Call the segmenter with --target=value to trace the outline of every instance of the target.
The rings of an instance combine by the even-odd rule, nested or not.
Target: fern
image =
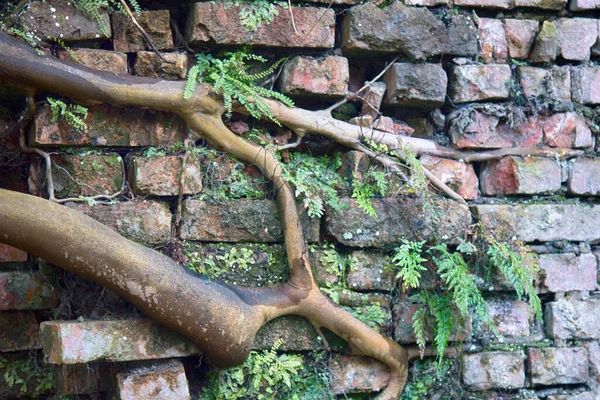
[[[240,22],[247,30],[252,32],[256,31],[264,24],[269,25],[279,13],[276,6],[287,8],[287,4],[283,2],[268,0],[227,0],[224,7],[228,8],[232,4],[240,7],[238,15]]]
[[[87,131],[87,125],[84,120],[88,114],[87,108],[76,104],[67,104],[60,100],[49,97],[46,99],[50,105],[52,113],[52,122],[56,123],[60,117],[66,124],[70,125],[81,132]]]
[[[377,195],[383,197],[387,194],[388,184],[385,173],[380,171],[370,170],[362,181],[358,177],[357,173],[353,171],[353,183],[352,181],[353,189],[352,198],[354,198],[359,206],[365,213],[376,218],[377,214],[372,204],[372,199]]]
[[[421,272],[427,270],[422,264],[427,260],[421,256],[423,246],[426,242],[418,242],[403,240],[403,244],[399,247],[395,249],[395,254],[392,260],[393,264],[399,269],[396,279],[402,278],[402,284],[404,288],[418,288],[420,283]]]
[[[256,81],[265,78],[274,72],[285,59],[281,59],[262,72],[251,75],[247,72],[250,67],[245,63],[251,61],[266,62],[266,59],[260,56],[240,51],[223,53],[224,58],[220,59],[208,54],[196,54],[197,64],[190,70],[184,91],[184,98],[190,98],[197,82],[212,84],[215,93],[222,95],[224,105],[227,111],[226,116],[230,117],[233,110],[233,102],[237,101],[255,118],[259,119],[263,118],[282,126],[276,119],[264,98],[271,98],[277,100],[290,107],[294,106],[293,100],[282,94],[256,85]]]

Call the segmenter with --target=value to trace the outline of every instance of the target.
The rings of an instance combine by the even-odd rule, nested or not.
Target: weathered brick
[[[560,167],[554,160],[541,157],[528,157],[524,158],[513,156],[509,156],[496,160],[487,162],[480,175],[481,181],[481,189],[484,195],[525,194],[538,194],[551,193],[560,189],[561,185],[561,171]]]
[[[420,309],[422,309],[426,306],[419,304],[413,304],[398,302],[394,310],[396,324],[394,332],[394,339],[402,343],[412,344],[417,342],[413,326],[413,320],[414,314]],[[471,337],[472,327],[471,319],[468,317],[464,327],[459,327],[452,331],[448,340],[451,341],[463,341]],[[425,338],[427,342],[431,342],[434,338],[430,334],[435,330],[428,323],[425,328]]]
[[[198,347],[190,341],[182,336],[147,319],[135,320],[89,321],[86,322],[58,321],[42,322],[40,329],[40,338],[44,351],[46,362],[53,364],[74,364],[98,361],[109,361],[113,362],[181,357],[200,354]]]
[[[572,0],[570,3],[569,9],[572,11],[578,11],[593,10],[599,8],[600,8],[600,4],[598,1],[594,0]]]
[[[598,393],[600,392],[600,341],[586,341],[581,344],[587,351],[588,355],[589,368],[589,372],[590,376],[587,382],[591,389]]]
[[[554,302],[546,303],[545,317],[546,333],[548,337],[555,339],[600,339],[600,313],[597,312],[600,306],[600,300],[596,299],[581,300],[561,298]]]
[[[527,7],[544,9],[553,10],[561,10],[565,8],[568,0],[515,0],[515,7]]]
[[[384,96],[387,89],[387,84],[381,81],[377,81],[370,84],[364,92],[363,98],[364,100],[361,111],[362,116],[370,115],[371,117],[376,118],[378,115],[377,111],[379,111],[381,105],[384,99]]]
[[[584,148],[592,146],[593,142],[590,128],[588,126],[584,117],[574,112],[554,114],[543,122],[543,127],[544,137],[547,144],[552,147],[563,147]]]
[[[542,62],[547,63],[554,62],[559,51],[560,39],[559,31],[560,31],[558,22],[554,21],[553,22],[547,21],[542,22],[542,28],[536,38],[535,44],[531,56],[531,62]]]
[[[187,55],[182,53],[161,53],[166,60],[166,62],[162,60],[155,52],[144,51],[140,51],[135,55],[137,55],[134,67],[134,71],[136,75],[169,80],[177,80],[186,79],[187,75],[188,59]]]
[[[488,100],[505,99],[509,97],[509,89],[511,78],[511,71],[509,65],[489,64],[487,65],[470,65],[454,66],[452,70],[450,81],[450,93],[452,102],[457,103]]]
[[[486,301],[489,314],[499,335],[510,337],[526,337],[531,334],[530,325],[530,315],[528,303],[523,301],[514,301],[508,300],[497,299]]]
[[[524,356],[522,352],[481,352],[483,353],[468,354],[463,357],[463,381],[468,389],[478,391],[493,389],[517,389],[525,386],[525,379]]]
[[[9,262],[22,262],[27,261],[28,256],[26,252],[11,246],[1,243],[0,244],[0,263]]]
[[[340,278],[339,273],[328,271],[331,266],[331,264],[327,262],[327,258],[331,251],[337,251],[334,249],[326,249],[310,248],[309,257],[314,278],[316,282],[319,286],[332,286],[340,282]],[[325,263],[320,260],[324,259]]]
[[[378,216],[369,216],[356,204],[355,200],[346,198],[340,199],[341,202],[347,205],[348,209],[340,213],[335,213],[330,210],[326,211],[326,232],[344,245],[358,247],[384,247],[388,245],[398,243],[403,239],[417,239],[415,235],[418,231],[418,237],[424,239],[437,232],[437,226],[443,226],[445,239],[452,241],[457,237],[461,236],[471,222],[470,216],[467,208],[456,202],[440,198],[435,199],[428,206],[428,212],[420,211],[424,205],[420,199],[405,196],[395,198],[373,199],[372,204]],[[438,215],[439,219],[433,216]]]
[[[102,377],[107,376],[110,372],[105,364],[87,363],[89,364],[75,364],[57,365],[53,366],[53,376],[57,391],[61,394],[68,396],[84,394],[96,394],[100,392],[107,392],[110,388],[108,379],[102,379]]]
[[[158,50],[168,50],[173,48],[173,42],[172,33],[170,27],[170,14],[168,10],[158,10],[154,11],[143,11],[134,17],[150,38]],[[114,50],[128,53],[152,49],[141,33],[128,16],[121,13],[115,13],[112,15],[113,31],[113,42]]]
[[[33,1],[21,16],[21,23],[38,36],[47,41],[53,41],[57,39],[66,42],[82,41],[91,42],[100,42],[107,39],[110,35],[111,27],[108,13],[103,9],[98,10],[100,17],[102,21],[102,25],[73,6],[71,2],[67,0],[54,0],[50,1]]]
[[[453,145],[459,148],[493,148],[516,147],[531,147],[535,146],[541,142],[543,137],[542,124],[543,120],[536,117],[532,117],[519,124],[511,124],[503,118],[498,117],[498,116],[481,111],[468,111],[459,118],[455,118],[450,121],[449,133],[451,137]],[[466,123],[465,118],[468,119]]]
[[[555,66],[550,69],[546,69],[526,66],[519,66],[517,69],[520,79],[520,83],[526,98],[533,103],[550,103],[554,111],[567,111],[572,109],[573,105],[571,101],[571,84],[570,67],[563,67]]]
[[[136,241],[151,244],[159,244],[167,242],[170,237],[172,215],[167,204],[154,201],[147,201],[137,201],[121,202],[105,205],[99,204],[94,206],[78,203],[66,203],[69,207],[84,213],[104,224],[110,227],[122,235]]]
[[[586,350],[580,346],[573,348],[529,348],[527,349],[529,363],[531,384],[535,386],[542,386],[564,384],[586,383],[588,376],[588,362]]]
[[[332,98],[345,96],[348,91],[349,72],[348,61],[345,57],[334,56],[330,56],[322,58],[316,58],[308,56],[296,56],[290,60],[284,65],[279,82],[279,88],[284,93],[293,96],[317,96],[327,98]]]
[[[394,287],[394,273],[385,265],[390,262],[382,255],[375,253],[359,251],[354,251],[352,254],[352,262],[353,268],[348,272],[346,280],[349,288],[353,290],[362,290],[391,291]]]
[[[58,52],[58,56],[62,60],[78,63],[97,70],[112,72],[118,74],[128,74],[128,66],[127,55],[124,53],[113,51],[93,49],[82,49],[73,49],[69,52],[62,50]],[[73,58],[71,53],[75,54],[76,59]]]
[[[249,200],[245,199],[224,201],[218,204],[213,204],[199,200],[189,199],[184,202],[183,213],[184,222],[181,229],[181,238],[188,240],[243,242],[257,242],[270,243],[283,241],[283,229],[277,204],[270,200]],[[309,218],[305,212],[301,218],[303,225],[306,240],[314,242],[319,240],[319,221],[313,218]]]
[[[477,55],[478,49],[477,27],[471,16],[463,14],[455,15],[449,14],[445,23],[447,28],[445,40],[442,47],[443,54],[450,54],[456,56],[472,57]]]
[[[514,0],[454,0],[454,6],[474,7],[489,8],[508,9],[512,9],[514,6]]]
[[[508,55],[508,44],[504,27],[502,21],[498,19],[488,18],[480,18],[478,25],[480,49],[481,49],[479,55],[485,63],[492,63],[495,61],[503,61],[507,59]]]
[[[189,388],[183,364],[178,360],[168,360],[170,361],[156,362],[136,367],[117,373],[116,377],[118,398],[122,400],[130,400],[145,399],[154,400],[173,399],[190,400]]]
[[[55,194],[58,198],[85,196],[110,195],[121,190],[123,184],[124,170],[121,157],[116,153],[104,155],[79,155],[51,154],[53,179]],[[30,168],[30,183],[35,182],[35,176],[45,174],[45,163],[32,164]],[[46,193],[35,186],[30,186],[30,192],[40,194]]]
[[[589,60],[592,46],[598,41],[598,23],[596,19],[582,18],[562,18],[559,22],[561,32],[560,53],[566,60],[582,61]]]
[[[14,271],[15,272],[0,272],[0,310],[36,310],[54,308],[58,303],[58,297],[56,292],[53,287],[47,279],[39,273],[35,273]]]
[[[539,22],[534,20],[518,19],[505,19],[504,24],[508,45],[509,54],[511,58],[520,59],[527,59],[531,50],[539,28]]]
[[[251,347],[256,350],[261,350],[270,349],[275,341],[279,339],[285,339],[280,349],[282,351],[312,351],[321,350],[325,348],[324,344],[315,330],[312,324],[306,319],[302,317],[291,315],[287,315],[271,321],[263,326],[257,334]],[[340,340],[333,336],[324,332],[329,344],[337,348]]]
[[[330,389],[332,393],[337,394],[364,392],[373,392],[378,391],[386,387],[389,381],[389,370],[384,364],[369,357],[361,357],[340,355],[336,355],[330,360],[329,367],[331,374],[331,384]]]
[[[569,170],[569,175],[567,185],[569,192],[576,195],[590,195],[595,196],[600,193],[600,158],[579,158],[570,161]]]
[[[541,254],[538,259],[540,270],[539,288],[543,292],[556,292],[596,290],[597,286],[596,282],[597,264],[595,256],[590,253],[585,253],[578,256],[572,253],[564,254]]]
[[[479,182],[472,165],[461,161],[446,159],[427,155],[423,155],[420,159],[422,165],[433,173],[439,179],[451,188],[466,200],[473,200],[478,198],[479,194],[478,186]]]
[[[572,95],[573,101],[585,104],[600,104],[600,67],[592,66],[582,66],[578,67],[572,67],[571,75],[572,81]]]
[[[449,2],[449,0],[405,0],[404,3],[405,4],[409,6],[431,7],[433,7],[441,5],[447,5]]]
[[[34,312],[0,312],[0,352],[9,352],[23,350],[39,349],[41,347],[39,335],[40,331],[39,323]]]
[[[130,186],[136,194],[154,196],[174,196],[179,195],[183,160],[181,156],[175,156],[152,157],[132,156],[129,160],[129,172]],[[200,164],[200,160],[194,157],[188,157],[185,166],[185,176],[183,193],[187,195],[199,194],[202,190],[202,168]]]
[[[386,71],[383,78],[387,86],[387,91],[385,99],[385,103],[391,105],[411,106],[416,107],[435,108],[443,104],[445,100],[448,81],[446,73],[440,64],[421,64],[395,63],[391,68]]]
[[[165,146],[185,140],[185,128],[183,122],[177,117],[170,114],[134,108],[121,108],[101,105],[89,107],[88,116],[85,120],[89,130],[82,132],[60,121],[56,123],[52,122],[52,113],[49,106],[43,107],[35,116],[31,130],[31,143],[35,145],[47,145],[62,146],[66,145],[91,146]]]
[[[325,11],[319,8],[307,7],[294,7],[290,10],[286,10],[278,7],[278,14],[270,24],[264,24],[255,31],[249,31],[240,22],[239,15],[239,6],[230,6],[226,8],[223,3],[209,2],[200,2],[195,4],[188,18],[186,29],[186,35],[189,46],[242,45],[273,47],[300,48],[332,48],[334,44],[334,33],[335,25],[333,9]],[[294,30],[289,11],[293,13],[296,28],[301,34],[297,35]]]
[[[563,240],[578,241],[594,241],[600,239],[600,225],[596,222],[600,220],[600,207],[580,204],[519,204],[517,205],[478,205],[471,208],[474,213],[487,232],[499,240],[521,240],[526,242]]]

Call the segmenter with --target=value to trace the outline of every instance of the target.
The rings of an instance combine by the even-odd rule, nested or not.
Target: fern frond
[[[402,284],[404,288],[418,288],[420,284],[421,272],[427,270],[422,264],[427,260],[421,256],[422,252],[422,248],[425,242],[419,242],[403,240],[403,244],[395,249],[395,254],[392,260],[395,266],[399,268],[399,272],[396,276],[396,279],[402,278]]]

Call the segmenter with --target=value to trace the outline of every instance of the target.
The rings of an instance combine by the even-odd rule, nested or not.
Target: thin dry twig
[[[156,47],[153,42],[149,36],[141,26],[138,22],[131,10],[125,1],[126,0],[120,0],[120,2],[132,22],[145,39],[152,49],[159,57],[164,63],[172,64],[173,62],[167,60],[162,54]]]

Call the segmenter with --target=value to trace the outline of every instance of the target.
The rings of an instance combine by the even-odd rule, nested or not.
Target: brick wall
[[[184,80],[194,58],[186,56],[184,44],[198,51],[249,45],[268,56],[292,55],[275,86],[305,106],[329,104],[364,85],[396,54],[400,59],[368,93],[370,104],[381,104],[385,117],[378,119],[380,129],[432,139],[459,149],[491,149],[542,146],[580,150],[583,155],[565,160],[555,157],[508,156],[497,160],[468,163],[424,155],[422,163],[469,202],[470,210],[442,197],[435,204],[443,213],[443,236],[458,237],[475,221],[500,240],[523,240],[537,253],[541,271],[538,289],[543,302],[544,323],[528,321],[529,307],[501,283],[485,291],[486,302],[501,338],[495,338],[476,324],[453,338],[463,340],[465,351],[456,377],[470,398],[578,400],[600,399],[600,273],[598,267],[600,232],[600,158],[596,158],[594,116],[600,101],[600,25],[595,2],[584,0],[398,0],[382,10],[369,1],[339,0],[326,9],[328,1],[313,0],[293,9],[298,35],[293,32],[287,10],[256,32],[247,32],[239,23],[236,8],[203,1],[186,8],[172,1],[159,10],[152,1],[138,19],[170,63],[161,61],[124,17],[103,15],[113,37],[64,1],[35,2],[21,15],[41,38],[59,37],[74,49],[80,63],[102,70],[174,80]],[[251,249],[255,263],[252,274],[234,273],[226,278],[233,283],[260,285],[286,278],[285,264],[269,265],[269,254],[282,251],[282,231],[275,203],[267,195],[262,199],[234,199],[213,203],[197,198],[207,187],[205,171],[217,164],[224,175],[233,167],[222,160],[189,160],[185,173],[183,223],[179,237],[173,237],[173,217],[181,170],[181,156],[145,156],[143,150],[153,146],[168,146],[185,139],[185,126],[174,116],[157,112],[99,105],[90,107],[87,133],[78,133],[59,123],[52,123],[50,108],[41,105],[29,132],[29,145],[51,151],[57,197],[88,196],[118,192],[125,178],[131,188],[130,196],[108,204],[67,204],[114,228],[121,234],[147,246],[166,249],[181,238],[198,251],[217,252],[232,248]],[[0,356],[12,362],[28,362],[41,353],[51,368],[54,390],[31,383],[23,389],[0,384],[0,398],[56,393],[68,394],[112,392],[127,400],[157,390],[169,398],[186,399],[195,394],[199,351],[192,343],[150,322],[113,294],[4,245],[0,245]],[[379,217],[368,217],[350,197],[342,200],[350,207],[341,215],[327,211],[322,218],[304,218],[305,235],[310,243],[332,242],[359,261],[358,268],[347,275],[347,286],[361,296],[343,300],[349,305],[362,306],[378,302],[389,317],[380,329],[403,344],[415,344],[410,322],[418,307],[398,294],[397,282],[384,269],[388,250],[405,238],[435,234],[428,213],[420,214],[420,199],[407,196],[373,201]],[[374,361],[335,353],[330,362],[335,393],[375,392],[386,384],[386,370]],[[254,344],[257,349],[268,348],[281,336],[284,351],[316,351],[324,348],[308,321],[287,316],[264,327]],[[42,164],[38,158],[19,155],[17,167],[0,169],[0,187],[44,195]],[[16,135],[3,136],[16,117],[0,115],[0,149],[19,153]],[[347,177],[360,166],[361,154],[347,151],[340,173]],[[317,279],[323,285],[339,280],[320,265],[318,251],[312,255]],[[1,102],[14,105],[23,100],[18,93],[1,89]],[[372,124],[373,112],[367,108],[355,123]],[[70,59],[68,52],[59,52],[61,58]]]

